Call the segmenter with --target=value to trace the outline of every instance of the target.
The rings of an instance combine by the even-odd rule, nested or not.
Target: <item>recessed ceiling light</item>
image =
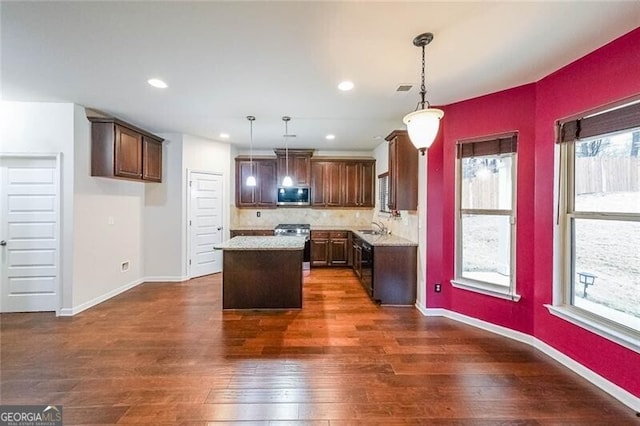
[[[152,78],[147,81],[149,85],[150,85],[157,88],[161,88],[163,89],[168,87],[168,86],[165,82],[161,80],[156,78]]]
[[[331,134],[329,134],[324,137],[328,140],[333,140],[335,139],[335,135]]]
[[[219,137],[223,139],[227,139],[231,136],[227,133],[221,133],[220,132]]]
[[[381,140],[382,138],[382,136],[378,135],[377,135],[372,138],[375,140]]]
[[[350,81],[344,81],[340,83],[339,82],[338,89],[342,91],[349,91],[353,89],[354,87],[354,83]]]

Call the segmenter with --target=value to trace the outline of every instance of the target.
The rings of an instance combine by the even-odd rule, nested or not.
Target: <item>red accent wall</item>
[[[640,94],[640,27],[537,82],[446,106],[440,138],[428,152],[427,205],[427,307],[441,307],[534,336],[636,396],[640,396],[640,354],[551,315],[543,305],[552,302],[554,202],[554,146],[555,124],[557,120]],[[516,274],[517,291],[522,297],[518,303],[454,288],[448,284],[454,276],[455,237],[455,145],[457,140],[506,132],[518,130]],[[443,281],[443,294],[433,293],[433,283]]]

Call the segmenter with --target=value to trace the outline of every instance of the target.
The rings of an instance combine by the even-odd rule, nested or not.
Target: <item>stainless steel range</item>
[[[310,270],[310,224],[278,224],[273,231],[276,236],[302,236],[306,238],[304,251],[303,270]]]

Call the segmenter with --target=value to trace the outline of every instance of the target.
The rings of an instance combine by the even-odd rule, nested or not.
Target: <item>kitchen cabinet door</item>
[[[251,162],[248,158],[236,158],[236,207],[243,208],[276,208],[277,187],[276,178],[276,159],[255,159]],[[252,174],[256,179],[256,186],[250,187],[246,185],[246,178]]]
[[[318,207],[340,207],[342,204],[342,187],[344,163],[336,161],[313,161],[311,169],[311,189],[312,205]]]
[[[329,238],[324,238],[312,237],[310,244],[311,259],[310,260],[311,266],[327,266],[329,263]]]
[[[375,180],[374,176],[375,172],[375,161],[347,161],[344,166],[344,191],[343,206],[348,207],[374,207],[375,203]]]
[[[314,150],[309,150],[289,149],[288,160],[288,167],[289,175],[292,179],[294,186],[310,186],[311,166],[311,157]],[[282,149],[277,149],[275,150],[277,157],[277,180],[279,186],[281,184],[287,172],[286,152]]]
[[[115,129],[115,176],[138,179],[142,178],[142,135],[127,128],[116,124]]]
[[[416,210],[418,199],[418,152],[411,142],[406,131],[396,130],[385,138],[389,143],[389,152],[388,157],[389,161],[388,170],[389,175],[388,179],[389,185],[389,204],[388,206],[390,210]]]
[[[342,266],[347,265],[349,260],[348,243],[349,242],[348,238],[331,238],[330,242],[329,251],[329,262],[331,265]]]
[[[142,168],[143,174],[142,178],[145,180],[157,182],[161,182],[162,176],[162,143],[144,136],[143,137],[143,157]]]

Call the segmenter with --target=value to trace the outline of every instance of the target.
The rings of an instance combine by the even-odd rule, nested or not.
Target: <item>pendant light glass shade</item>
[[[290,117],[286,116],[283,116],[282,119],[285,125],[285,132],[284,136],[285,142],[285,154],[286,170],[286,174],[282,182],[282,186],[289,187],[293,186],[293,182],[291,177],[289,176],[288,161],[288,121],[290,121]]]
[[[246,116],[247,120],[249,120],[250,124],[250,173],[251,173],[246,179],[246,186],[253,187],[257,185],[256,179],[253,175],[252,149],[253,137],[253,121],[255,121],[255,117],[253,116]]]
[[[419,109],[406,115],[403,119],[403,121],[407,128],[407,132],[413,145],[424,155],[425,150],[431,146],[435,139],[439,129],[440,121],[444,115],[443,110],[432,108],[426,100],[425,69],[425,46],[429,44],[433,39],[433,33],[424,33],[415,37],[413,41],[414,46],[421,47],[422,51],[421,86],[420,95],[422,100],[418,103]]]
[[[422,150],[429,148],[436,138],[439,129],[440,119],[445,115],[442,110],[434,108],[426,108],[407,114],[403,119],[404,124],[406,125],[408,134],[411,141],[417,149]]]

